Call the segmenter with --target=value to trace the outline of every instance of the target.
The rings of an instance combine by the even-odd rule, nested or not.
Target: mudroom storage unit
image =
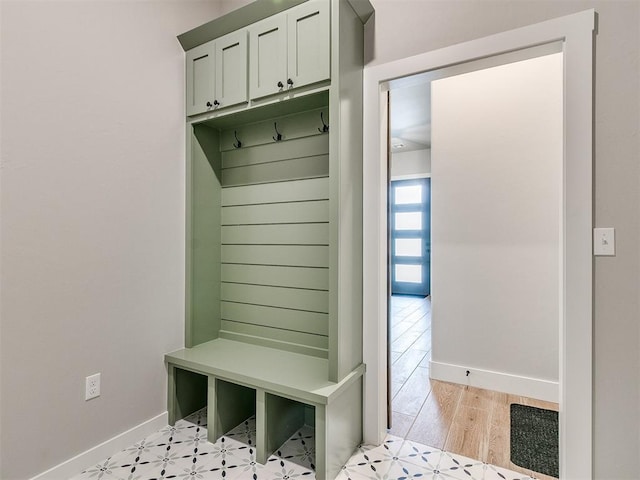
[[[316,432],[316,478],[334,478],[362,438],[362,130],[363,25],[374,11],[367,0],[260,0],[178,37],[186,52],[187,138],[187,248],[185,349],[165,355],[169,376],[168,408],[170,424],[204,406],[208,406],[209,437],[212,442],[249,416],[256,415],[256,447],[258,462],[264,462],[300,425],[312,425]]]

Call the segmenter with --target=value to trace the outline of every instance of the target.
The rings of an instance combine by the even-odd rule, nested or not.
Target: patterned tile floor
[[[314,433],[311,427],[305,426],[297,432],[263,465],[257,464],[255,456],[255,418],[250,418],[213,444],[207,442],[206,419],[206,408],[180,421],[173,427],[168,426],[126,449],[76,475],[72,480],[102,479],[107,480],[163,480],[167,479],[230,480],[285,480],[302,478],[315,479],[314,466]],[[364,445],[359,447],[343,468],[337,480],[400,480],[411,479],[518,480],[531,479],[520,474],[389,435],[381,446],[376,447]]]

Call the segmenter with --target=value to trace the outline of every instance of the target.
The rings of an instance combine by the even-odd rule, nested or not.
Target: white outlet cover
[[[85,400],[89,400],[100,396],[100,373],[98,373],[93,375],[86,377],[85,388]]]

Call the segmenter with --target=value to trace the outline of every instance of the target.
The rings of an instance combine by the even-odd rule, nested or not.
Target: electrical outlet
[[[85,390],[85,400],[89,400],[100,396],[100,373],[99,373],[86,377]]]

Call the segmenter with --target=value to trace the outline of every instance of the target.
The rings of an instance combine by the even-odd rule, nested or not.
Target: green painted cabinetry
[[[185,348],[165,356],[169,372],[169,415],[172,422],[205,403],[209,408],[212,441],[243,416],[256,414],[258,459],[263,461],[299,423],[312,423],[316,431],[316,472],[318,480],[332,478],[362,438],[362,258],[362,105],[363,25],[373,12],[368,0],[260,0],[178,37],[186,50],[187,92],[187,203]]]
[[[312,0],[289,10],[286,14],[268,18],[249,27],[250,49],[250,97],[254,99],[284,91],[305,86],[328,79],[330,75],[330,42],[329,3],[323,0]]]
[[[205,112],[212,107],[215,99],[215,42],[212,41],[194,48],[186,53],[186,109],[187,115],[193,115]]]
[[[247,59],[248,55],[247,44],[247,32],[241,29],[240,31],[231,33],[220,38],[215,41],[215,50],[216,54],[215,61],[215,83],[216,99],[220,104],[217,108],[222,108],[243,103],[247,101]]]
[[[292,89],[308,85],[330,78],[330,35],[329,2],[322,0],[313,0],[291,10],[287,17],[288,50],[287,61],[287,81],[291,80]]]
[[[239,104],[247,101],[247,33],[245,29],[229,34],[194,48],[186,52],[186,113],[190,116]]]
[[[250,97],[253,99],[283,91],[286,87],[287,63],[287,24],[286,14],[269,18],[257,23],[249,28],[250,50]]]

